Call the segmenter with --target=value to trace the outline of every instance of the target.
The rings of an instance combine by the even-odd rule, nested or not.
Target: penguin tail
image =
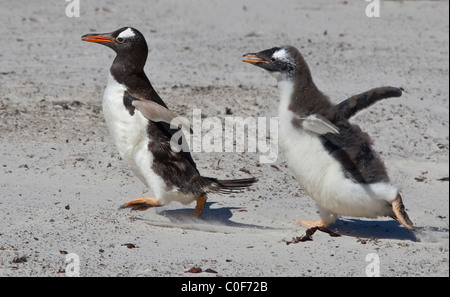
[[[213,178],[207,178],[210,183],[206,186],[204,188],[205,193],[215,193],[228,194],[241,192],[247,188],[251,186],[259,180],[256,178],[237,179],[229,180],[220,180]]]

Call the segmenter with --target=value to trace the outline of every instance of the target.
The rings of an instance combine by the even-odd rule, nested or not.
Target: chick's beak
[[[250,64],[265,63],[269,64],[269,62],[265,59],[261,57],[256,54],[252,53],[248,53],[250,54],[246,54],[242,57],[244,57],[243,62],[250,63]]]

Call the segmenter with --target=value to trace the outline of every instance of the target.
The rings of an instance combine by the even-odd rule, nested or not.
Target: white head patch
[[[290,55],[287,48],[282,48],[274,53],[271,57],[279,61],[280,61],[288,66],[284,69],[280,71],[274,71],[268,72],[279,81],[287,80],[290,81],[293,79],[293,75],[295,71],[296,64],[294,60]]]
[[[126,38],[135,36],[135,34],[131,28],[127,28],[127,29],[119,34],[117,38],[121,37],[122,38]]]
[[[282,49],[278,51],[273,54],[273,58],[278,59],[276,60],[286,61],[288,60],[288,56],[289,57],[287,52],[286,49]]]

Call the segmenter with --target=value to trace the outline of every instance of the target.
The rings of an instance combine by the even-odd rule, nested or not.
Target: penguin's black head
[[[124,58],[128,57],[132,58],[136,60],[143,60],[144,64],[148,54],[148,47],[145,39],[143,35],[137,29],[130,27],[124,27],[110,33],[96,33],[86,34],[81,37],[82,40],[88,42],[92,42],[101,44],[111,48],[116,52],[118,57],[120,56]]]
[[[297,63],[297,59],[300,54],[298,50],[294,47],[290,46],[285,46],[281,47],[276,47],[269,49],[256,53],[249,53],[244,55],[243,62],[246,62],[262,68],[266,70],[273,76],[280,80],[281,79],[290,79],[294,76],[296,69]]]

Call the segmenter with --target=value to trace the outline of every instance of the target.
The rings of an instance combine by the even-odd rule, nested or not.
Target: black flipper
[[[380,88],[376,88],[351,97],[334,106],[334,109],[345,118],[348,119],[355,115],[358,112],[370,106],[380,100],[392,97],[399,97],[402,95],[402,91],[400,88],[392,87],[382,87]]]

